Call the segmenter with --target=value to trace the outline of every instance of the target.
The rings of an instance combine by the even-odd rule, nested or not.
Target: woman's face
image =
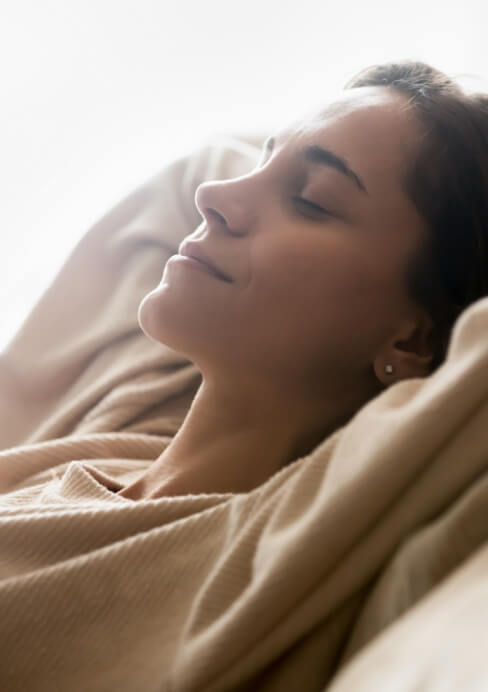
[[[334,103],[273,134],[265,144],[260,161],[250,173],[231,180],[206,182],[198,187],[195,200],[204,222],[186,239],[198,242],[212,262],[232,279],[230,283],[198,270],[174,256],[166,264],[161,282],[140,304],[140,325],[150,337],[186,354],[210,380],[231,375],[253,386],[267,381],[275,388],[322,388],[335,379],[344,384],[371,370],[376,354],[414,309],[408,297],[405,278],[407,262],[420,245],[426,228],[405,192],[403,181],[406,168],[419,144],[420,130],[404,96],[384,87],[369,87],[343,92]]]

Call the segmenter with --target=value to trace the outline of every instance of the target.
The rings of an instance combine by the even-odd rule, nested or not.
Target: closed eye
[[[327,210],[311,201],[306,199],[299,196],[295,196],[291,198],[297,203],[297,206],[302,207],[306,209],[311,212],[332,216],[332,214]]]
[[[293,196],[292,199],[295,202],[297,206],[302,208],[302,211],[308,211],[304,215],[310,218],[315,214],[326,216],[335,216],[326,209],[308,199],[298,196]],[[264,145],[261,159],[256,166],[260,167],[267,159],[268,154],[272,152],[274,148],[275,141],[273,137],[268,137]]]

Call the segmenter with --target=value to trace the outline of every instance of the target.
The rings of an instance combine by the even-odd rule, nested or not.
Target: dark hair
[[[411,297],[427,310],[434,324],[432,371],[444,360],[453,324],[465,307],[488,293],[488,94],[468,94],[451,78],[423,62],[408,60],[371,66],[362,71],[346,83],[345,89],[367,86],[385,86],[398,90],[409,96],[407,107],[411,106],[422,126],[424,137],[418,154],[410,164],[405,181],[407,193],[426,222],[429,230],[427,241],[409,266],[407,279]]]

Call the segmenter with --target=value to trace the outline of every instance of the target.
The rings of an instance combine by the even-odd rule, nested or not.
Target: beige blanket
[[[446,364],[431,378],[400,382],[371,402],[344,428],[249,493],[180,496],[135,503],[112,492],[139,475],[161,453],[178,428],[202,379],[195,366],[176,352],[148,339],[137,326],[137,307],[142,297],[158,283],[166,260],[201,220],[192,198],[201,180],[236,176],[251,170],[258,157],[258,139],[224,139],[178,160],[121,202],[86,234],[0,358],[0,502],[0,688],[11,691],[130,692],[257,690],[267,691],[488,689],[488,662],[477,652],[486,640],[488,599],[488,299],[478,302],[458,320]]]

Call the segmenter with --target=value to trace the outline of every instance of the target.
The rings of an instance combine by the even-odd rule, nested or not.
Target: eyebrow
[[[358,174],[353,171],[344,159],[331,151],[318,146],[319,145],[311,145],[302,150],[301,155],[306,161],[334,168],[346,176],[355,183],[358,188],[367,194],[368,193],[364,184]]]
[[[333,168],[343,174],[349,179],[354,182],[357,187],[366,194],[369,194],[363,182],[358,174],[352,170],[346,160],[333,152],[316,145],[310,145],[299,151],[299,156],[309,163],[313,163],[324,166]],[[264,146],[273,148],[276,138],[274,137],[269,137]]]

